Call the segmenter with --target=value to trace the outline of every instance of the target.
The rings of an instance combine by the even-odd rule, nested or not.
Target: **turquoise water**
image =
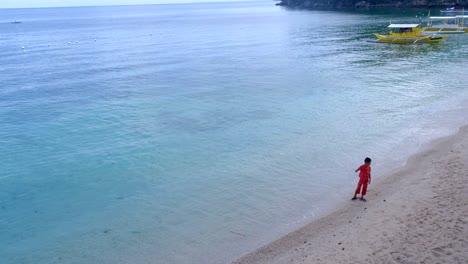
[[[367,155],[374,159],[373,170],[377,177],[404,163],[409,155],[419,150],[432,139],[452,133],[467,120],[468,80],[468,35],[454,36],[439,45],[404,46],[371,43],[373,32],[384,32],[389,21],[413,22],[417,11],[343,12],[290,10],[274,6],[270,1],[255,2],[146,6],[0,10],[0,158],[2,165],[0,177],[0,257],[5,264],[22,263],[225,263],[303,224],[348,198],[352,193],[357,179],[353,171]]]

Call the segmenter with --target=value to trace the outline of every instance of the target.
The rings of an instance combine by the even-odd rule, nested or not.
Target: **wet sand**
[[[235,261],[234,264],[261,263],[431,263],[468,263],[468,126],[464,126],[456,135],[436,141],[425,151],[410,158],[405,166],[389,175],[375,179],[369,187],[367,202],[351,201],[344,202],[343,207],[326,216],[314,221],[303,227]]]

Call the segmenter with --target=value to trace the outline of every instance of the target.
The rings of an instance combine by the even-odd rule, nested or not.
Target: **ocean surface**
[[[358,179],[354,171],[367,155],[373,158],[373,176],[379,177],[404,164],[408,156],[424,148],[431,139],[451,134],[468,119],[468,34],[450,36],[446,42],[434,45],[390,45],[373,43],[372,32],[384,33],[389,22],[415,22],[417,10],[365,11],[303,11],[277,7],[270,1],[227,3],[102,7],[23,9],[0,9],[0,262],[4,264],[101,263],[162,263],[226,263],[304,224],[350,198]]]

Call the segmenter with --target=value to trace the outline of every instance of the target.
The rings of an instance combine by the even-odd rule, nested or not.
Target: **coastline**
[[[458,129],[456,134],[433,141],[427,149],[410,157],[406,165],[391,173],[375,179],[369,189],[366,203],[358,201],[344,201],[341,207],[330,213],[232,262],[233,264],[266,263],[359,263],[366,261],[374,263],[468,263],[468,204],[468,124]]]
[[[340,1],[321,1],[299,0],[281,0],[275,5],[294,8],[315,9],[351,9],[360,9],[383,8],[450,8],[456,6],[460,8],[467,6],[468,2],[461,2],[456,4],[452,3],[442,3],[434,1],[434,2],[409,1],[405,2],[397,1],[380,1],[380,3],[376,3],[371,1],[350,1],[346,2]]]

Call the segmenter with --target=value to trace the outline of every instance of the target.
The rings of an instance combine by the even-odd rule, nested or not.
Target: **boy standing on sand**
[[[352,200],[356,200],[357,199],[357,195],[361,193],[361,186],[362,188],[362,194],[360,200],[365,202],[367,200],[363,197],[366,195],[367,187],[367,185],[371,183],[371,166],[370,168],[371,163],[371,159],[368,157],[365,158],[365,163],[358,168],[355,172],[356,172],[360,171],[359,176],[360,179],[357,186],[354,197],[353,196]]]

